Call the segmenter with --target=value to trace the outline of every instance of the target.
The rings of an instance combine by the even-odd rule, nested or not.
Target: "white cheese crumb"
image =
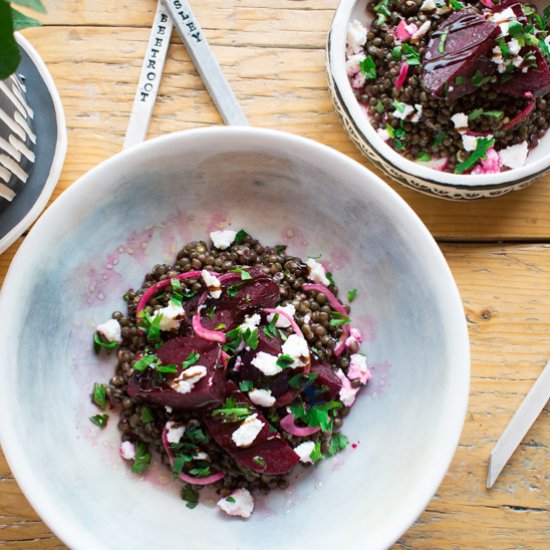
[[[365,54],[363,52],[350,56],[346,61],[346,70],[348,77],[352,77],[360,73],[360,62],[366,58]]]
[[[475,136],[470,135],[466,134],[462,134],[462,138],[463,146],[466,151],[473,151],[475,150],[477,146],[477,142],[478,138]]]
[[[405,103],[401,103],[400,105],[401,109],[395,109],[393,113],[392,113],[394,117],[400,119],[404,120],[408,118],[409,116],[415,112],[415,111],[414,107],[410,105]]]
[[[283,344],[282,347],[282,353],[289,356],[293,359],[293,363],[289,366],[292,368],[300,367],[309,363],[310,357],[309,349],[306,340],[296,334],[291,334]]]
[[[165,331],[170,331],[179,328],[180,320],[185,316],[185,312],[182,306],[176,304],[171,301],[168,306],[155,311],[155,312],[152,318],[154,319],[160,315],[162,315],[159,326],[160,330]]]
[[[272,394],[271,390],[261,389],[254,389],[248,393],[250,400],[256,405],[264,407],[271,407],[275,403],[276,399]]]
[[[456,129],[460,132],[466,131],[468,128],[468,116],[464,113],[456,113],[451,117],[451,121],[452,121]]]
[[[243,323],[239,327],[242,332],[245,332],[248,328],[252,331],[257,328],[261,321],[261,316],[258,314],[251,315],[246,315]]]
[[[249,491],[245,489],[237,489],[231,493],[229,497],[223,498],[217,502],[217,506],[226,513],[231,516],[239,516],[245,518],[251,517],[254,507],[254,501]]]
[[[437,7],[437,6],[434,0],[424,0],[424,1],[420,8],[420,11],[428,12],[435,11]]]
[[[347,45],[350,50],[353,54],[357,54],[362,51],[363,47],[367,40],[367,30],[365,26],[359,21],[356,19],[350,23],[348,27],[347,38]]]
[[[210,237],[213,243],[214,247],[223,250],[227,249],[234,241],[236,236],[236,232],[232,230],[221,230],[217,231],[210,232]]]
[[[281,311],[287,314],[291,317],[294,317],[296,310],[293,304],[289,304],[282,306],[277,306],[276,309],[277,311]],[[287,318],[280,314],[274,327],[281,328],[287,328],[291,326],[290,322]],[[271,323],[275,315],[276,314],[269,314],[267,317],[267,322]]]
[[[512,169],[524,166],[526,162],[529,150],[527,140],[519,144],[513,145],[499,151],[501,163],[505,166]]]
[[[350,380],[360,380],[362,384],[366,384],[371,377],[371,373],[367,365],[366,357],[364,355],[357,353],[351,355],[350,360],[350,364],[347,375]]]
[[[166,436],[168,443],[178,443],[182,437],[185,431],[185,425],[172,421],[168,421],[165,425],[166,432],[167,430]]]
[[[324,267],[318,262],[312,258],[308,258],[306,262],[309,272],[308,278],[314,282],[322,284],[326,286],[330,285],[330,281],[326,276],[326,272]]]
[[[111,319],[95,327],[96,331],[105,337],[109,342],[113,342],[120,343],[122,339],[121,334],[121,327],[119,322],[115,319]]]
[[[211,298],[218,299],[222,293],[220,280],[216,276],[211,274],[206,270],[202,270],[201,275],[205,284],[209,290]]]
[[[136,449],[134,444],[130,441],[123,441],[120,446],[120,456],[125,460],[133,460],[136,455]]]
[[[340,368],[336,373],[342,384],[342,386],[339,392],[339,397],[342,402],[344,406],[348,407],[352,406],[355,400],[356,395],[360,388],[356,388],[352,387],[350,380],[346,376]]]
[[[415,104],[415,112],[413,116],[411,117],[410,121],[414,123],[415,123],[419,122],[423,112],[423,106],[420,104]]]
[[[311,459],[311,455],[315,447],[315,443],[312,441],[306,441],[294,448],[294,452],[300,457],[300,462],[307,463],[313,463],[313,460]]]
[[[390,136],[386,129],[378,129],[377,132],[378,136],[384,141],[388,141],[390,138]]]
[[[513,38],[506,44],[508,45],[509,53],[514,56],[519,54],[521,47],[517,39]]]
[[[264,422],[257,418],[259,416],[255,413],[245,419],[241,424],[237,430],[232,433],[232,439],[237,447],[248,447],[253,443],[264,426]]]
[[[183,394],[190,393],[193,389],[196,383],[206,376],[207,370],[205,366],[200,365],[196,365],[185,369],[176,379],[175,377],[171,383],[171,387],[177,392]]]
[[[425,21],[416,32],[412,35],[411,40],[413,42],[417,42],[421,40],[427,33],[429,30],[431,26],[431,22],[429,21]]]
[[[251,362],[252,365],[262,372],[265,376],[272,376],[277,374],[281,372],[283,369],[276,364],[278,357],[267,353],[260,350]]]

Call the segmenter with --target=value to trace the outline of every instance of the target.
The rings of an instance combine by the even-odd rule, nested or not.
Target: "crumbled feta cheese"
[[[500,161],[505,166],[512,169],[524,166],[526,162],[529,150],[527,140],[519,144],[513,145],[499,151]]]
[[[169,305],[154,312],[153,319],[157,318],[160,315],[162,315],[159,326],[160,330],[167,331],[178,329],[180,324],[181,319],[185,316],[185,312],[182,306],[174,303],[170,301]]]
[[[210,461],[210,456],[206,453],[201,451],[197,451],[192,454],[194,460],[203,460]]]
[[[378,136],[384,141],[388,141],[390,138],[390,136],[386,129],[378,129],[377,132]]]
[[[466,151],[473,151],[475,150],[477,146],[477,142],[478,138],[475,136],[470,135],[466,134],[462,134],[462,138],[463,146]]]
[[[429,30],[431,26],[431,22],[429,21],[425,21],[416,32],[412,35],[411,40],[413,42],[418,42],[426,35]]]
[[[182,437],[185,431],[185,425],[177,422],[172,421],[168,421],[165,425],[166,434],[166,438],[168,443],[178,443]]]
[[[326,272],[324,267],[318,262],[312,258],[308,258],[306,262],[309,272],[308,278],[313,281],[327,286],[331,283],[326,276]]]
[[[436,15],[443,15],[450,12],[452,9],[451,7],[447,6],[438,6],[436,9]]]
[[[261,321],[261,316],[258,314],[251,315],[246,315],[244,321],[240,326],[240,330],[244,332],[248,329],[252,331],[257,328]]]
[[[360,380],[362,384],[366,384],[371,377],[371,373],[367,365],[366,357],[364,355],[357,353],[351,355],[350,360],[350,364],[347,375],[350,380]]]
[[[306,340],[296,334],[291,334],[283,344],[282,347],[282,353],[289,356],[293,359],[293,363],[289,366],[292,368],[300,367],[309,363],[310,357],[309,349]]]
[[[300,444],[294,448],[294,452],[300,457],[300,462],[307,463],[313,463],[313,460],[311,459],[311,455],[315,447],[315,443],[312,441],[307,441]]]
[[[395,109],[392,114],[396,118],[404,120],[408,118],[409,116],[415,112],[415,111],[414,107],[410,105],[405,103],[401,103],[400,105],[401,109]]]
[[[340,368],[336,373],[342,384],[342,386],[339,392],[339,397],[342,402],[346,407],[350,407],[355,402],[356,395],[360,388],[356,388],[352,387],[350,380],[346,376]]]
[[[216,276],[211,274],[206,270],[202,270],[201,275],[205,284],[209,290],[211,298],[218,299],[222,293],[220,280]]]
[[[367,40],[367,30],[365,26],[359,21],[356,19],[349,24],[347,34],[347,45],[350,51],[354,54],[360,53],[362,51],[363,47]]]
[[[119,322],[115,319],[111,319],[101,324],[96,327],[96,331],[106,338],[109,342],[113,342],[120,343],[122,339],[121,334],[121,327]]]
[[[177,392],[183,394],[190,393],[193,389],[196,383],[198,382],[207,375],[207,370],[205,366],[197,365],[184,369],[178,377],[173,379],[170,386]]]
[[[501,163],[499,153],[492,147],[487,150],[485,157],[487,158],[481,160],[480,164],[477,164],[472,171],[472,174],[476,175],[483,174],[489,174],[500,173],[501,169]]]
[[[352,77],[360,72],[360,62],[364,60],[366,56],[363,52],[362,53],[356,54],[349,57],[346,61],[346,70],[348,77]]]
[[[420,8],[420,11],[428,12],[435,11],[437,7],[437,6],[434,0],[424,0],[424,1]]]
[[[271,407],[275,403],[276,399],[272,394],[271,390],[261,389],[254,389],[248,393],[250,400],[256,405],[264,407]]]
[[[509,53],[514,56],[518,55],[521,49],[521,47],[517,39],[513,38],[506,44],[508,45]]]
[[[229,497],[222,498],[217,502],[217,506],[226,513],[231,516],[239,516],[245,518],[251,517],[254,507],[254,503],[251,493],[246,489],[237,489],[230,494]]]
[[[366,82],[366,78],[364,74],[362,72],[358,72],[352,79],[351,84],[352,84],[352,88],[357,89],[362,89],[364,86]]]
[[[265,376],[272,376],[277,374],[281,372],[283,369],[276,364],[278,357],[267,353],[260,350],[251,362],[252,365],[262,372]]]
[[[123,441],[120,446],[120,456],[125,460],[133,460],[136,455],[136,449],[134,444],[130,441]]]
[[[415,112],[413,116],[411,117],[410,121],[414,123],[416,123],[420,121],[423,111],[423,106],[420,104],[415,104]]]
[[[232,230],[221,230],[217,231],[210,232],[210,237],[213,243],[214,247],[223,250],[227,249],[234,241],[236,236],[236,232]]]
[[[354,344],[355,343],[360,344],[362,341],[362,336],[361,332],[357,329],[355,328],[351,328],[350,330],[350,334],[347,339],[346,338],[345,344],[348,348]]]
[[[522,64],[524,60],[525,59],[521,56],[515,56],[512,60],[512,64],[516,67],[520,67]]]
[[[253,443],[265,424],[259,419],[257,414],[255,413],[245,419],[241,424],[238,429],[233,432],[231,437],[237,447],[248,447]]]
[[[173,408],[169,406],[165,406],[165,411],[169,414],[171,414],[173,412]]]
[[[282,306],[277,306],[276,309],[277,311],[281,311],[287,314],[291,317],[294,317],[296,310],[293,304],[289,304]],[[280,314],[274,327],[281,328],[287,328],[291,326],[290,322],[287,318]],[[271,323],[275,315],[276,314],[269,314],[267,317],[267,322]]]
[[[451,117],[451,121],[452,121],[456,129],[460,132],[466,131],[468,128],[468,116],[464,113],[456,113]]]

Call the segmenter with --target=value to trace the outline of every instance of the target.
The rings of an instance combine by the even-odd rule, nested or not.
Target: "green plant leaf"
[[[27,28],[32,27],[37,27],[42,25],[41,22],[36,19],[26,15],[13,8],[12,9],[12,17],[14,30],[17,31]]]
[[[40,13],[46,13],[46,9],[43,4],[41,0],[11,0],[11,3],[19,5],[25,7],[29,8]]]
[[[13,34],[13,24],[11,12],[11,6],[3,0],[0,0],[0,80],[4,79],[11,75],[17,68],[20,62],[20,55],[18,47]]]

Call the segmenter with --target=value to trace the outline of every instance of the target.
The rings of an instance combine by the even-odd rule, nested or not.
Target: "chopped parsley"
[[[468,116],[468,120],[473,121],[471,120],[475,120],[481,116],[487,116],[491,117],[498,118],[502,117],[505,114],[501,111],[485,111],[481,108],[478,108],[471,112]]]
[[[257,328],[253,329],[247,328],[243,334],[243,338],[247,346],[253,350],[257,349],[259,343],[258,330]]]
[[[213,329],[217,331],[222,330],[227,327],[226,326],[225,323],[220,323]]]
[[[433,144],[434,147],[438,147],[447,137],[447,134],[445,133],[441,133],[436,136],[436,137]]]
[[[378,26],[383,25],[391,15],[390,0],[380,0],[373,8],[374,12],[377,14],[377,18],[376,22]]]
[[[224,499],[228,502],[233,503],[233,504],[237,502],[236,501],[233,497],[229,496]]]
[[[153,317],[145,310],[141,310],[138,315],[139,323],[139,327],[146,332],[147,339],[155,341],[160,339],[160,325],[163,315],[161,314],[157,314]]]
[[[329,286],[335,286],[335,282],[333,276],[331,272],[326,272],[326,276],[329,281]]]
[[[277,335],[277,331],[276,326],[275,326],[280,316],[278,313],[274,315],[272,320],[270,321],[268,325],[263,327],[263,331],[266,336],[271,339]]]
[[[211,439],[207,436],[199,425],[190,422],[185,430],[185,434],[189,439],[195,443],[206,443]]]
[[[143,372],[148,366],[153,364],[154,362],[158,362],[158,359],[155,354],[149,354],[142,356],[133,366],[134,369],[138,371]]]
[[[274,248],[277,253],[278,254],[282,254],[286,252],[287,246],[288,245],[278,244],[280,245],[276,245]]]
[[[235,297],[236,295],[239,291],[241,287],[241,285],[229,285],[231,286],[227,287],[227,294],[231,297]]]
[[[177,366],[172,364],[170,365],[161,365],[157,363],[157,364],[153,365],[157,372],[164,374],[173,374],[177,373]]]
[[[347,296],[348,300],[350,303],[353,302],[356,297],[358,293],[358,291],[357,289],[353,289],[349,291],[348,290]]]
[[[251,391],[254,387],[253,381],[249,380],[244,380],[239,383],[239,389],[243,392],[247,392]]]
[[[203,478],[209,476],[211,472],[210,467],[209,465],[205,464],[205,465],[198,467],[189,469],[189,474],[194,477],[201,478]]]
[[[105,428],[108,422],[109,416],[109,415],[105,413],[103,414],[98,414],[91,417],[90,416],[90,421],[102,429]]]
[[[182,369],[186,369],[197,362],[199,360],[200,356],[198,353],[193,351],[194,352],[190,352],[186,359],[182,364]]]
[[[252,279],[252,277],[249,272],[241,268],[236,268],[232,270],[232,272],[239,273],[241,277],[241,280],[248,280]]]
[[[382,113],[384,110],[384,106],[382,102],[380,101],[379,101],[376,106],[376,110],[378,113]]]
[[[363,75],[368,80],[377,79],[377,70],[376,65],[372,57],[369,55],[359,63],[360,70]]]
[[[94,383],[92,394],[92,401],[99,409],[104,410],[106,409],[108,404],[107,397],[107,387],[103,384]]]
[[[330,417],[329,412],[342,407],[342,403],[338,401],[330,401],[316,404],[308,409],[303,403],[299,403],[296,405],[291,405],[290,410],[296,419],[301,420],[310,427],[319,427],[324,431],[332,430],[332,420]]]
[[[246,237],[250,236],[249,235],[244,229],[240,229],[236,234],[235,238],[234,240],[236,244],[242,244]]]
[[[423,162],[429,162],[431,159],[431,155],[430,155],[426,152],[422,152],[418,155],[417,159],[418,161]]]
[[[296,389],[303,389],[307,387],[313,383],[318,377],[318,373],[300,373],[293,376],[288,382],[290,387]]]
[[[179,476],[182,471],[185,464],[190,462],[194,459],[190,454],[180,453],[175,456],[172,468],[172,472],[176,477]]]
[[[315,444],[314,448],[310,454],[310,458],[314,463],[320,461],[318,460],[324,459],[324,456],[321,451],[321,445],[319,441],[316,441]]]
[[[117,346],[119,344],[116,342],[107,342],[102,339],[100,333],[96,332],[94,334],[94,340],[93,344],[94,346],[94,350],[97,354],[103,348],[107,350],[111,350]]]
[[[338,453],[344,449],[349,445],[349,440],[345,435],[340,433],[335,433],[332,437],[330,442],[328,451],[326,454],[327,457],[331,457]]]
[[[139,441],[136,446],[136,454],[134,459],[131,470],[133,473],[140,474],[146,471],[150,465],[151,461],[151,455],[149,452],[148,447],[143,441]]]
[[[253,458],[253,462],[262,468],[265,469],[267,466],[266,462],[264,458],[260,456],[256,456],[254,457]]]
[[[146,424],[153,421],[154,419],[152,412],[150,408],[146,406],[142,406],[140,413],[140,416],[142,423]]]
[[[186,501],[186,506],[190,509],[194,509],[198,504],[199,498],[199,494],[191,485],[187,484],[182,488],[181,496],[182,500]]]
[[[239,422],[246,419],[252,412],[250,406],[246,403],[237,403],[234,397],[231,396],[225,399],[224,407],[217,409],[212,412],[212,416],[222,416],[222,422]]]
[[[491,82],[493,78],[493,76],[492,75],[484,76],[482,72],[478,69],[471,79],[473,84],[477,87],[480,87],[487,83]]]
[[[331,311],[331,314],[330,314],[332,318],[330,319],[329,324],[332,327],[336,327],[351,323],[351,319],[347,316],[335,311]]]
[[[290,367],[293,364],[294,360],[290,355],[286,354],[282,354],[277,357],[276,365],[283,369]]]
[[[415,48],[408,44],[404,44],[401,49],[401,55],[403,59],[407,62],[409,66],[416,66],[421,64],[420,54]]]
[[[480,138],[477,141],[476,148],[467,160],[459,164],[455,169],[455,173],[461,174],[467,170],[469,170],[473,165],[484,157],[488,149],[494,146],[496,139]]]

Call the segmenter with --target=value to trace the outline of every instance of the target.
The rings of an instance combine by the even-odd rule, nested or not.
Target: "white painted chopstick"
[[[191,9],[189,2],[185,0],[164,0],[165,5],[186,47],[188,52],[201,76],[204,83],[225,123],[231,125],[248,125],[248,122],[236,98],[210,48],[203,32]]]
[[[155,16],[141,71],[123,147],[127,148],[145,141],[147,131],[158,92],[173,28],[173,22],[162,1],[158,0]]]
[[[491,488],[506,464],[530,428],[542,411],[544,407],[550,398],[550,360],[545,367],[522,402],[520,406],[505,429],[492,451],[490,455],[488,467],[487,487]]]

